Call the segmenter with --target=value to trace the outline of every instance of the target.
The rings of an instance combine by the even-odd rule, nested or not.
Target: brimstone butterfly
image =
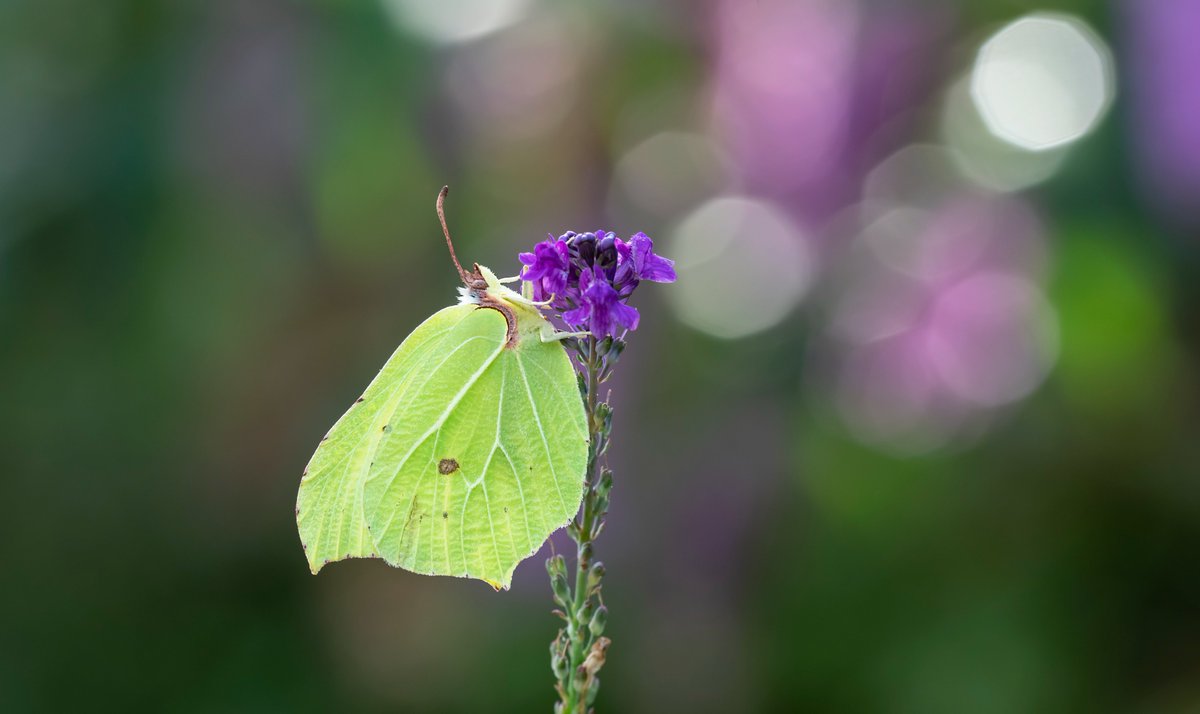
[[[497,589],[508,588],[517,564],[537,551],[550,534],[570,521],[581,505],[589,442],[585,413],[572,364],[560,341],[568,333],[559,333],[530,298],[508,288],[485,266],[466,272],[456,258],[442,207],[448,189],[442,188],[436,208],[453,262],[464,284],[459,303],[431,315],[406,338],[349,410],[333,426],[313,454],[300,483],[296,511],[299,533],[313,574],[334,560],[377,557],[415,573],[479,578]]]

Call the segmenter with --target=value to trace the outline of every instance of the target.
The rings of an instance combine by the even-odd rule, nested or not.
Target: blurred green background
[[[4,0],[0,5],[0,547],[0,711],[403,712],[550,711],[548,644],[555,631],[541,554],[518,568],[512,592],[350,561],[309,576],[292,519],[298,477],[319,438],[418,320],[455,299],[456,278],[435,222],[434,195],[445,182],[459,254],[512,275],[518,251],[566,229],[648,233],[681,270],[678,284],[639,289],[642,319],[614,383],[616,492],[601,546],[612,640],[599,711],[997,713],[1006,712],[1200,712],[1200,328],[1200,81],[1200,12],[1191,0],[911,2],[837,0],[332,2]]]

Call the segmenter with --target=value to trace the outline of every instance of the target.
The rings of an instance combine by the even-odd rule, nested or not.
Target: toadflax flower
[[[628,244],[618,239],[616,245],[618,251],[620,264],[616,276],[616,282],[623,289],[632,290],[641,279],[656,282],[674,282],[676,278],[673,261],[653,253],[653,242],[645,233],[640,232],[632,236]]]
[[[621,327],[631,330],[636,329],[640,316],[636,309],[625,304],[617,291],[598,269],[584,268],[580,281],[581,290],[579,307],[562,314],[563,321],[572,326],[582,327],[596,336],[617,336]]]
[[[552,239],[536,244],[533,253],[521,253],[518,258],[524,265],[521,275],[522,279],[532,283],[534,299],[540,301],[562,294],[567,284],[570,265],[568,260],[569,256],[566,239]]]
[[[519,259],[524,266],[519,277],[531,284],[534,300],[550,300],[551,307],[559,311],[564,322],[574,328],[589,332],[598,337],[616,337],[624,330],[637,329],[639,312],[626,303],[641,280],[672,283],[676,278],[673,261],[654,253],[652,240],[641,231],[625,242],[611,231],[582,232],[568,232],[557,238],[552,237],[535,245],[533,252],[520,254]]]

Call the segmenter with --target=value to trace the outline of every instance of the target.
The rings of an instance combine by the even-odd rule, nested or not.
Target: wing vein
[[[498,572],[503,576],[503,565],[500,559],[499,547],[490,505],[490,500],[486,486],[486,483],[481,483],[484,499],[489,521],[489,526],[493,543],[493,554],[498,568]]]
[[[357,451],[373,434],[370,428],[348,446],[345,455],[320,471],[314,468],[317,456],[321,451],[333,445],[334,431],[344,424],[348,411],[330,428],[329,438],[319,445],[309,462],[310,476],[301,482],[309,481],[320,474],[324,476],[321,490],[322,500],[335,481],[343,481],[341,491],[356,491],[355,496],[361,496],[361,486],[366,476],[356,484],[351,475],[355,470],[365,470],[363,465],[356,469],[348,465]],[[453,324],[428,336],[410,348],[410,355],[419,354],[421,350],[442,339],[471,314],[467,313]],[[319,559],[326,528],[333,521],[329,516],[318,519],[317,529],[312,540],[312,558]],[[395,385],[386,392],[385,404],[391,401],[405,384],[407,378],[420,362],[414,359],[414,364],[395,380]],[[340,508],[333,556],[341,556],[342,533],[348,508]],[[365,523],[365,515],[362,511],[362,499],[358,497],[356,504],[360,510],[359,542],[357,552],[362,552]],[[377,438],[372,449],[362,461],[369,474],[369,465],[381,440]],[[372,380],[365,391],[369,391],[376,380]],[[392,416],[398,406],[393,404]],[[371,552],[375,551],[373,542]]]
[[[457,406],[468,392],[504,349],[503,343],[499,343],[497,349],[488,357],[477,371],[471,375],[431,427],[415,441],[413,445],[398,463],[391,477],[384,488],[384,492],[390,491],[404,466],[413,453],[432,435],[440,429],[450,414]],[[459,345],[437,365],[422,385],[426,384],[441,368],[451,356],[468,343],[480,339],[486,339],[486,336],[475,336],[465,340]],[[397,511],[393,510],[392,516],[383,530],[389,530]],[[417,494],[414,488],[413,500]]]
[[[522,483],[519,472],[504,446],[500,444],[499,450],[504,456],[509,465],[512,470],[516,480],[523,509],[523,516],[527,538],[527,542],[530,546],[535,542],[532,535],[529,514],[530,508],[525,498]]]
[[[545,450],[548,463],[560,502],[564,510],[568,510],[568,506],[562,493],[549,446],[532,393],[519,351],[517,351],[515,356],[522,378],[533,416]]]
[[[504,453],[501,443],[500,436],[502,424],[504,394],[507,376],[507,362],[501,361],[501,369],[500,389],[497,401],[497,407],[496,424],[491,452],[488,459],[489,468],[493,460],[495,452],[499,450]],[[513,532],[511,515],[506,508],[505,511],[508,515],[508,529],[513,555],[517,554],[518,550]],[[527,508],[522,495],[522,509]],[[505,453],[505,457],[511,466],[511,462]],[[515,477],[515,468],[513,471]]]

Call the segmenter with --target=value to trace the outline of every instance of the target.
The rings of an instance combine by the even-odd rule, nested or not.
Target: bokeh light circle
[[[932,306],[925,346],[938,379],[958,397],[968,402],[988,407],[1010,403],[1028,395],[1042,382],[1055,360],[1058,350],[1058,330],[1055,312],[1037,286],[1023,277],[997,272],[974,275],[938,295]]]
[[[1011,192],[1031,187],[1052,177],[1061,167],[1068,150],[1066,146],[1033,152],[1016,146],[996,136],[986,125],[970,95],[970,78],[964,77],[953,84],[947,91],[942,108],[940,134],[945,145],[952,150],[952,158],[963,176],[977,185],[987,189],[1002,192]]]
[[[679,277],[678,284],[665,293],[678,317],[691,327],[717,337],[735,339],[765,330],[779,323],[803,298],[810,287],[814,271],[814,258],[806,237],[789,217],[771,204],[750,198],[727,196],[708,201],[686,217],[673,232],[664,253],[675,259]]]
[[[946,446],[964,444],[983,432],[1003,407],[1028,396],[1043,382],[1056,361],[1059,346],[1057,316],[1039,285],[1045,262],[1044,230],[1031,206],[1020,198],[960,187],[957,193],[944,193],[935,208],[923,191],[913,195],[927,202],[922,207],[894,202],[906,167],[941,167],[940,154],[923,149],[900,152],[877,176],[875,194],[884,200],[861,208],[851,246],[836,266],[829,332],[837,367],[826,375],[844,424],[859,440],[896,453],[923,453]]]
[[[477,137],[499,143],[526,140],[542,140],[563,122],[577,102],[582,86],[579,75],[589,48],[588,42],[573,37],[576,31],[564,17],[547,11],[449,54],[445,78],[445,91],[455,106],[459,120]]]
[[[1073,142],[1091,130],[1110,104],[1114,90],[1111,54],[1104,42],[1082,21],[1074,17],[1036,14],[1024,17],[1004,27],[985,42],[978,53],[971,77],[971,95],[988,129],[1001,139],[1026,150],[1039,151]]]
[[[511,25],[522,17],[531,3],[527,0],[383,0],[384,6],[397,26],[411,31],[438,42],[451,43],[470,41]]]
[[[910,144],[897,150],[881,161],[868,173],[863,182],[863,194],[868,203],[878,206],[903,206],[933,210],[962,191],[962,180],[954,161],[953,152],[945,147],[934,144]]]
[[[623,155],[616,164],[614,171],[614,190],[619,193],[622,201],[633,205],[649,215],[674,215],[704,199],[714,196],[727,181],[729,161],[713,140],[702,134],[679,131],[663,131],[643,140]]]

